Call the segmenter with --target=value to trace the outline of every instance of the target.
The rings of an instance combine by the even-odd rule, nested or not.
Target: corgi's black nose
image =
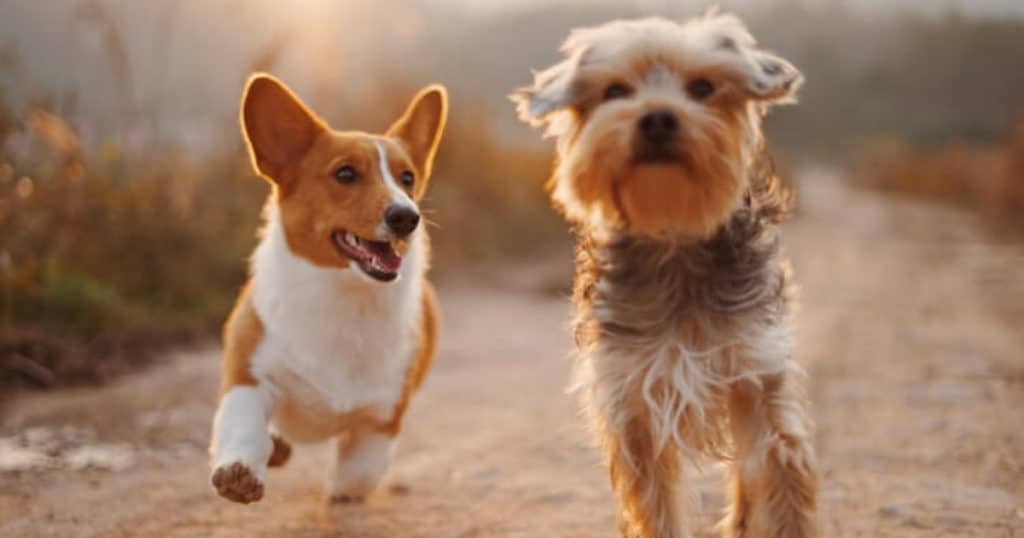
[[[415,209],[404,205],[393,204],[386,209],[384,217],[388,228],[399,237],[403,237],[412,233],[416,228],[420,220],[420,215]]]
[[[639,119],[638,124],[639,129],[646,140],[650,143],[656,145],[662,145],[667,143],[674,139],[679,129],[679,121],[676,115],[672,111],[663,109],[658,109],[646,113]]]

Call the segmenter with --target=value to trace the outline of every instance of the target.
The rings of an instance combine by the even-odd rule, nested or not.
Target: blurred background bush
[[[530,69],[550,64],[567,29],[620,16],[663,15],[682,18],[703,10],[704,2],[478,2],[450,0],[352,2],[246,0],[121,2],[113,0],[0,1],[0,373],[0,385],[54,386],[99,380],[142,363],[156,348],[214,334],[244,279],[267,187],[249,169],[237,128],[237,99],[246,76],[255,69],[279,74],[336,128],[378,130],[385,128],[421,84],[440,80],[452,90],[452,113],[426,206],[437,250],[436,268],[442,279],[471,267],[509,259],[532,260],[569,244],[564,226],[549,208],[542,187],[550,168],[550,146],[515,119],[505,94],[530,79]],[[995,235],[1020,238],[1024,216],[1024,4],[1011,0],[977,2],[838,0],[722,1],[745,18],[761,41],[794,61],[808,77],[800,106],[775,113],[767,123],[773,151],[792,169],[811,164],[847,168],[852,178],[874,188],[954,203],[987,216]]]

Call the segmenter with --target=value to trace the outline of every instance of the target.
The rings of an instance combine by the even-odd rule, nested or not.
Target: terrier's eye
[[[714,84],[708,80],[703,78],[699,78],[690,82],[687,86],[687,91],[692,98],[696,100],[703,100],[711,96],[715,90]]]
[[[604,93],[604,101],[627,97],[631,93],[630,88],[623,84],[619,83],[614,83],[607,87]]]
[[[344,165],[337,169],[334,174],[335,179],[342,184],[349,184],[358,179],[358,173],[352,166]]]
[[[413,172],[406,170],[401,173],[400,178],[401,183],[406,187],[412,187],[414,183],[415,179]]]

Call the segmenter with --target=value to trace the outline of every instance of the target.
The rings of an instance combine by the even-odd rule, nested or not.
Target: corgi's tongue
[[[363,240],[361,245],[366,253],[370,255],[370,264],[378,269],[393,273],[398,271],[401,265],[402,259],[396,252],[390,243],[386,242]]]
[[[403,258],[397,253],[391,243],[360,238],[352,233],[342,230],[338,230],[332,234],[332,239],[341,254],[356,263],[363,272],[374,279],[386,282],[391,281],[398,277],[398,272]]]

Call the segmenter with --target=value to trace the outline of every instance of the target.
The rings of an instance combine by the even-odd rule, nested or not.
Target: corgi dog
[[[439,312],[434,290],[426,278],[430,247],[417,204],[423,198],[447,117],[447,92],[441,85],[429,85],[415,96],[402,116],[382,135],[331,129],[282,82],[267,74],[254,74],[246,84],[241,101],[241,129],[255,171],[273,187],[264,210],[265,226],[251,261],[251,273],[224,328],[220,402],[214,420],[211,447],[212,484],[220,495],[234,502],[250,503],[263,498],[268,466],[284,465],[291,453],[290,442],[333,442],[326,489],[331,499],[343,502],[360,501],[376,488],[390,463],[409,403],[431,366],[438,336]]]

